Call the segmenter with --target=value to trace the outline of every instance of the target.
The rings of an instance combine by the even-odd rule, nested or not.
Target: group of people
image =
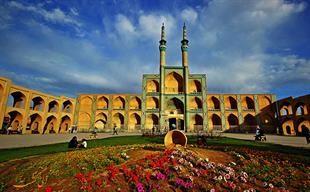
[[[68,148],[87,148],[87,141],[86,139],[82,139],[81,143],[78,143],[77,137],[75,135],[70,141],[68,144]]]

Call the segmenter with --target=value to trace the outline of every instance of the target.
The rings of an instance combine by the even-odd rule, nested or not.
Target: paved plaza
[[[77,133],[75,134],[59,134],[37,135],[0,135],[0,139],[1,143],[0,148],[7,148],[26,147],[42,145],[67,142],[74,136],[78,136],[78,140],[84,139],[82,138],[90,139],[90,133]],[[290,146],[310,148],[310,144],[306,144],[306,139],[303,137],[284,136],[272,135],[267,135],[267,142],[272,143]],[[233,138],[248,140],[254,140],[254,134],[242,134],[228,133],[224,133],[222,136]],[[142,133],[121,133],[118,135],[113,135],[110,133],[98,133],[97,139],[106,138],[116,136],[136,135],[140,135]]]

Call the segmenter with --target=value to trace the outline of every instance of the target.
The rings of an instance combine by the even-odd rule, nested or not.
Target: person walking
[[[116,135],[114,134],[118,135],[117,131],[117,127],[118,126],[114,125],[113,130],[113,135]]]

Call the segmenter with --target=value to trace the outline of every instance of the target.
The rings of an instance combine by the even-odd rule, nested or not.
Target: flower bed
[[[298,158],[278,153],[263,151],[258,151],[246,148],[223,147],[219,146],[206,149],[199,148],[192,146],[185,149],[175,149],[165,150],[163,145],[130,145],[126,146],[106,147],[74,151],[8,162],[0,164],[0,173],[4,176],[0,179],[1,187],[7,191],[136,191],[140,192],[145,191],[287,191],[310,191],[310,172],[309,161],[302,157]]]

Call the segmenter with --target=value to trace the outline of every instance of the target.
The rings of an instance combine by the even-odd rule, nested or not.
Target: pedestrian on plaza
[[[115,123],[114,125],[113,130],[113,136],[114,134],[118,135],[117,131],[117,127]]]
[[[78,147],[78,143],[77,138],[75,135],[70,141],[68,144],[68,148],[77,148]]]
[[[92,132],[93,137],[96,138],[97,138],[97,128],[95,127]]]

